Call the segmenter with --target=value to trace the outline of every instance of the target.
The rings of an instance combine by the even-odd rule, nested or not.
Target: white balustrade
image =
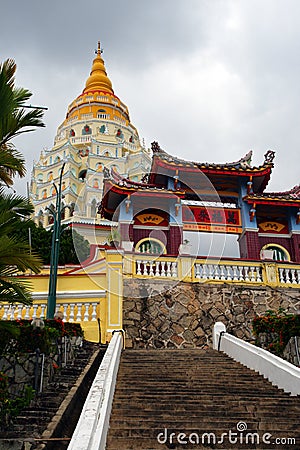
[[[97,308],[97,303],[95,302],[92,303],[92,308],[91,321],[96,321],[97,317],[96,306]]]
[[[288,284],[299,285],[300,283],[300,270],[292,267],[290,268],[283,267],[279,267],[278,270],[280,284]]]
[[[177,264],[176,262],[172,262],[171,272],[172,276],[172,277],[176,277],[178,276],[177,269]]]
[[[37,317],[37,313],[38,305],[36,304],[34,305],[33,306],[33,310],[32,319],[35,319]],[[41,317],[43,317],[42,315],[41,313]]]
[[[76,304],[72,303],[70,305],[69,321],[70,322],[74,322],[74,311],[75,305]]]
[[[81,321],[81,317],[82,305],[83,304],[79,303],[77,305],[77,316],[75,320],[77,323],[77,321]]]
[[[87,302],[85,303],[69,303],[57,304],[56,308],[56,312],[61,311],[66,322],[80,322],[97,321],[97,302]],[[20,304],[13,305],[5,304],[0,305],[0,320],[13,320],[17,319],[32,320],[36,318],[45,318],[47,305],[46,303],[40,304],[36,303],[31,306]],[[91,315],[90,312],[90,306],[91,308]],[[83,314],[83,320],[82,317],[82,312]]]
[[[154,260],[152,259],[146,260],[136,260],[136,275],[141,275],[145,277],[161,277],[172,278],[178,276],[178,269],[177,262],[173,261],[164,260],[158,259]]]
[[[90,304],[89,303],[84,305],[85,307],[84,317],[84,321],[87,321],[85,322],[89,321],[89,308]]]
[[[194,268],[195,278],[200,280],[223,281],[234,281],[250,283],[262,283],[262,279],[261,272],[262,270],[260,266],[237,265],[223,264],[201,263],[195,263]]]

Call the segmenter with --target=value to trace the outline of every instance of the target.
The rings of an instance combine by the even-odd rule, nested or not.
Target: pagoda
[[[124,248],[132,248],[135,252],[174,255],[182,254],[186,235],[216,235],[231,236],[235,239],[238,250],[238,258],[255,260],[266,259],[278,261],[287,261],[300,262],[300,186],[285,192],[269,193],[266,190],[271,175],[275,153],[269,150],[265,155],[263,164],[256,167],[251,165],[252,151],[236,162],[218,164],[187,161],[171,155],[161,149],[156,141],[152,145],[153,155],[151,169],[141,182],[135,182],[123,177],[114,169],[104,171],[104,193],[99,212],[104,218],[118,222]],[[194,256],[209,256],[203,249],[200,242],[199,249],[193,248],[189,250]],[[221,248],[217,257],[224,256]]]
[[[81,94],[69,105],[65,119],[57,130],[53,147],[49,150],[42,151],[39,160],[35,162],[33,167],[30,192],[35,211],[35,222],[46,227],[51,225],[52,217],[49,211],[55,204],[56,190],[54,184],[58,183],[62,166],[65,162],[61,188],[63,192],[62,223],[69,223],[93,243],[101,243],[109,231],[110,227],[106,220],[98,220],[97,215],[97,206],[102,199],[103,176],[104,169],[114,169],[124,176],[134,181],[139,181],[142,175],[149,170],[151,162],[149,151],[142,147],[137,130],[130,120],[128,108],[115,94],[110,80],[107,74],[99,41],[98,46],[89,77]]]

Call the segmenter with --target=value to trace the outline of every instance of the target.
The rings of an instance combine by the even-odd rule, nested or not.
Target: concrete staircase
[[[181,349],[183,350],[125,350],[122,355],[114,398],[106,450],[178,449],[221,448],[240,450],[244,448],[267,449],[273,448],[300,449],[300,398],[290,396],[277,388],[255,372],[248,369],[223,354],[213,350]],[[291,438],[296,441],[287,441]]]
[[[73,363],[59,370],[47,387],[36,398],[29,407],[22,410],[5,431],[0,432],[0,450],[11,450],[24,449],[26,441],[26,449],[37,449],[40,442],[44,442],[42,438],[43,433],[56,415],[57,421],[53,423],[59,433],[58,437],[55,436],[54,443],[55,450],[61,450],[67,448],[69,441],[77,422],[84,401],[103,356],[105,351],[100,349],[98,354],[84,379],[85,386],[80,390],[80,394],[74,399],[66,418],[60,417],[57,413],[62,403],[66,398],[69,393],[71,388],[75,386],[81,374],[83,374],[91,360],[95,357],[95,353],[98,349],[98,345],[84,341],[82,348],[77,349],[76,353],[76,357]],[[47,449],[52,447],[47,444]]]

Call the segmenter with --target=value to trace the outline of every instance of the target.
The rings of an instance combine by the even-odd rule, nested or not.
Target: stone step
[[[95,345],[87,342],[83,346],[76,355],[75,363],[69,368],[64,368],[60,370],[55,374],[54,378],[41,394],[36,397],[30,406],[25,408],[18,416],[14,418],[12,425],[6,430],[0,433],[0,440],[7,438],[13,439],[20,438],[40,438],[43,431],[45,430],[60,406],[62,402],[80,375],[96,349]]]
[[[246,422],[248,431],[262,434],[268,432],[278,436],[287,437],[287,431],[290,437],[297,437],[298,443],[295,448],[300,447],[299,419],[300,407],[300,399],[291,396],[274,386],[263,377],[222,354],[212,350],[203,351],[183,349],[185,350],[130,350],[123,352],[120,365],[110,421],[110,425],[106,450],[132,450],[175,448],[232,448],[227,446],[206,444],[202,447],[167,443],[163,445],[157,442],[156,436],[166,428],[171,432],[197,432],[226,433],[230,430],[235,431],[238,421]],[[252,445],[240,443],[237,448],[264,448],[256,443]]]
[[[257,411],[246,411],[246,409],[226,410],[215,410],[211,409],[209,410],[205,408],[191,411],[191,410],[183,410],[169,408],[164,410],[146,407],[142,410],[141,408],[135,410],[127,408],[123,408],[116,410],[115,406],[112,413],[118,412],[117,419],[115,420],[123,420],[130,419],[136,420],[136,418],[147,419],[155,414],[155,418],[164,419],[170,416],[173,417],[180,414],[183,418],[188,413],[188,418],[195,418],[203,420],[207,418],[211,419],[219,417],[221,413],[223,418],[228,417],[234,418],[233,417],[246,419],[247,418],[256,417],[258,411],[261,420],[266,420],[269,418],[274,419],[281,418],[284,411],[284,418],[299,418],[299,411],[289,410],[284,409],[280,410],[271,409],[268,411],[261,410]]]
[[[212,422],[197,426],[197,424],[190,425],[180,422],[179,424],[173,423],[168,423],[161,426],[156,423],[146,423],[145,427],[149,425],[149,428],[140,428],[132,426],[125,428],[120,428],[116,427],[109,430],[111,438],[112,436],[125,439],[132,438],[146,437],[150,440],[166,429],[170,433],[174,433],[178,434],[183,432],[189,435],[192,433],[197,433],[200,435],[207,433],[213,433],[219,436],[225,435],[230,432],[239,434],[237,428],[237,423],[232,422],[217,424]],[[258,425],[249,423],[246,433],[257,433],[262,435],[267,433],[275,437],[278,435],[285,433],[285,437],[290,437],[296,439],[296,444],[299,438],[300,440],[299,430],[296,423],[292,426],[287,427],[287,422],[282,422],[276,427],[273,426],[267,423],[262,423]],[[137,441],[136,445],[139,446],[139,442]],[[300,447],[296,445],[296,449]]]
[[[283,449],[288,450],[297,449],[296,445],[286,446],[286,437],[283,432],[275,437],[277,438],[282,438],[284,443],[281,445],[267,445],[262,442],[262,437],[255,438],[254,445],[250,441],[246,443],[246,437],[244,437],[244,443],[230,444],[229,440],[225,438],[223,444],[220,443],[221,437],[216,435],[216,443],[214,444],[211,436],[204,435],[204,441],[202,445],[202,435],[193,434],[191,437],[193,444],[178,444],[177,440],[178,438],[178,434],[169,439],[166,443],[162,444],[158,442],[157,438],[152,439],[141,437],[138,438],[138,448],[137,445],[137,438],[119,438],[117,437],[112,440],[108,439],[106,448],[110,450],[154,450],[177,449],[193,450],[198,449],[222,449],[231,450],[235,449],[242,450],[246,449],[265,450],[269,448]],[[199,442],[194,440],[198,435]],[[165,439],[163,434],[160,439]],[[189,435],[184,439],[189,440]],[[270,444],[274,444],[272,440]]]

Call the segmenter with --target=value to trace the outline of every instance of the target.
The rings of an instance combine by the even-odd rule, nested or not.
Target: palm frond
[[[29,269],[36,273],[39,273],[41,268],[42,262],[40,258],[35,254],[30,254],[30,248],[28,243],[19,241],[13,237],[4,236],[0,242],[0,277],[1,275],[1,267],[4,267],[8,265],[16,267],[16,271],[20,271],[24,272]]]
[[[31,285],[28,281],[24,280],[20,280],[12,277],[7,279],[3,278],[0,279],[0,301],[5,301],[10,303],[14,303],[19,302],[25,304],[32,304]]]

